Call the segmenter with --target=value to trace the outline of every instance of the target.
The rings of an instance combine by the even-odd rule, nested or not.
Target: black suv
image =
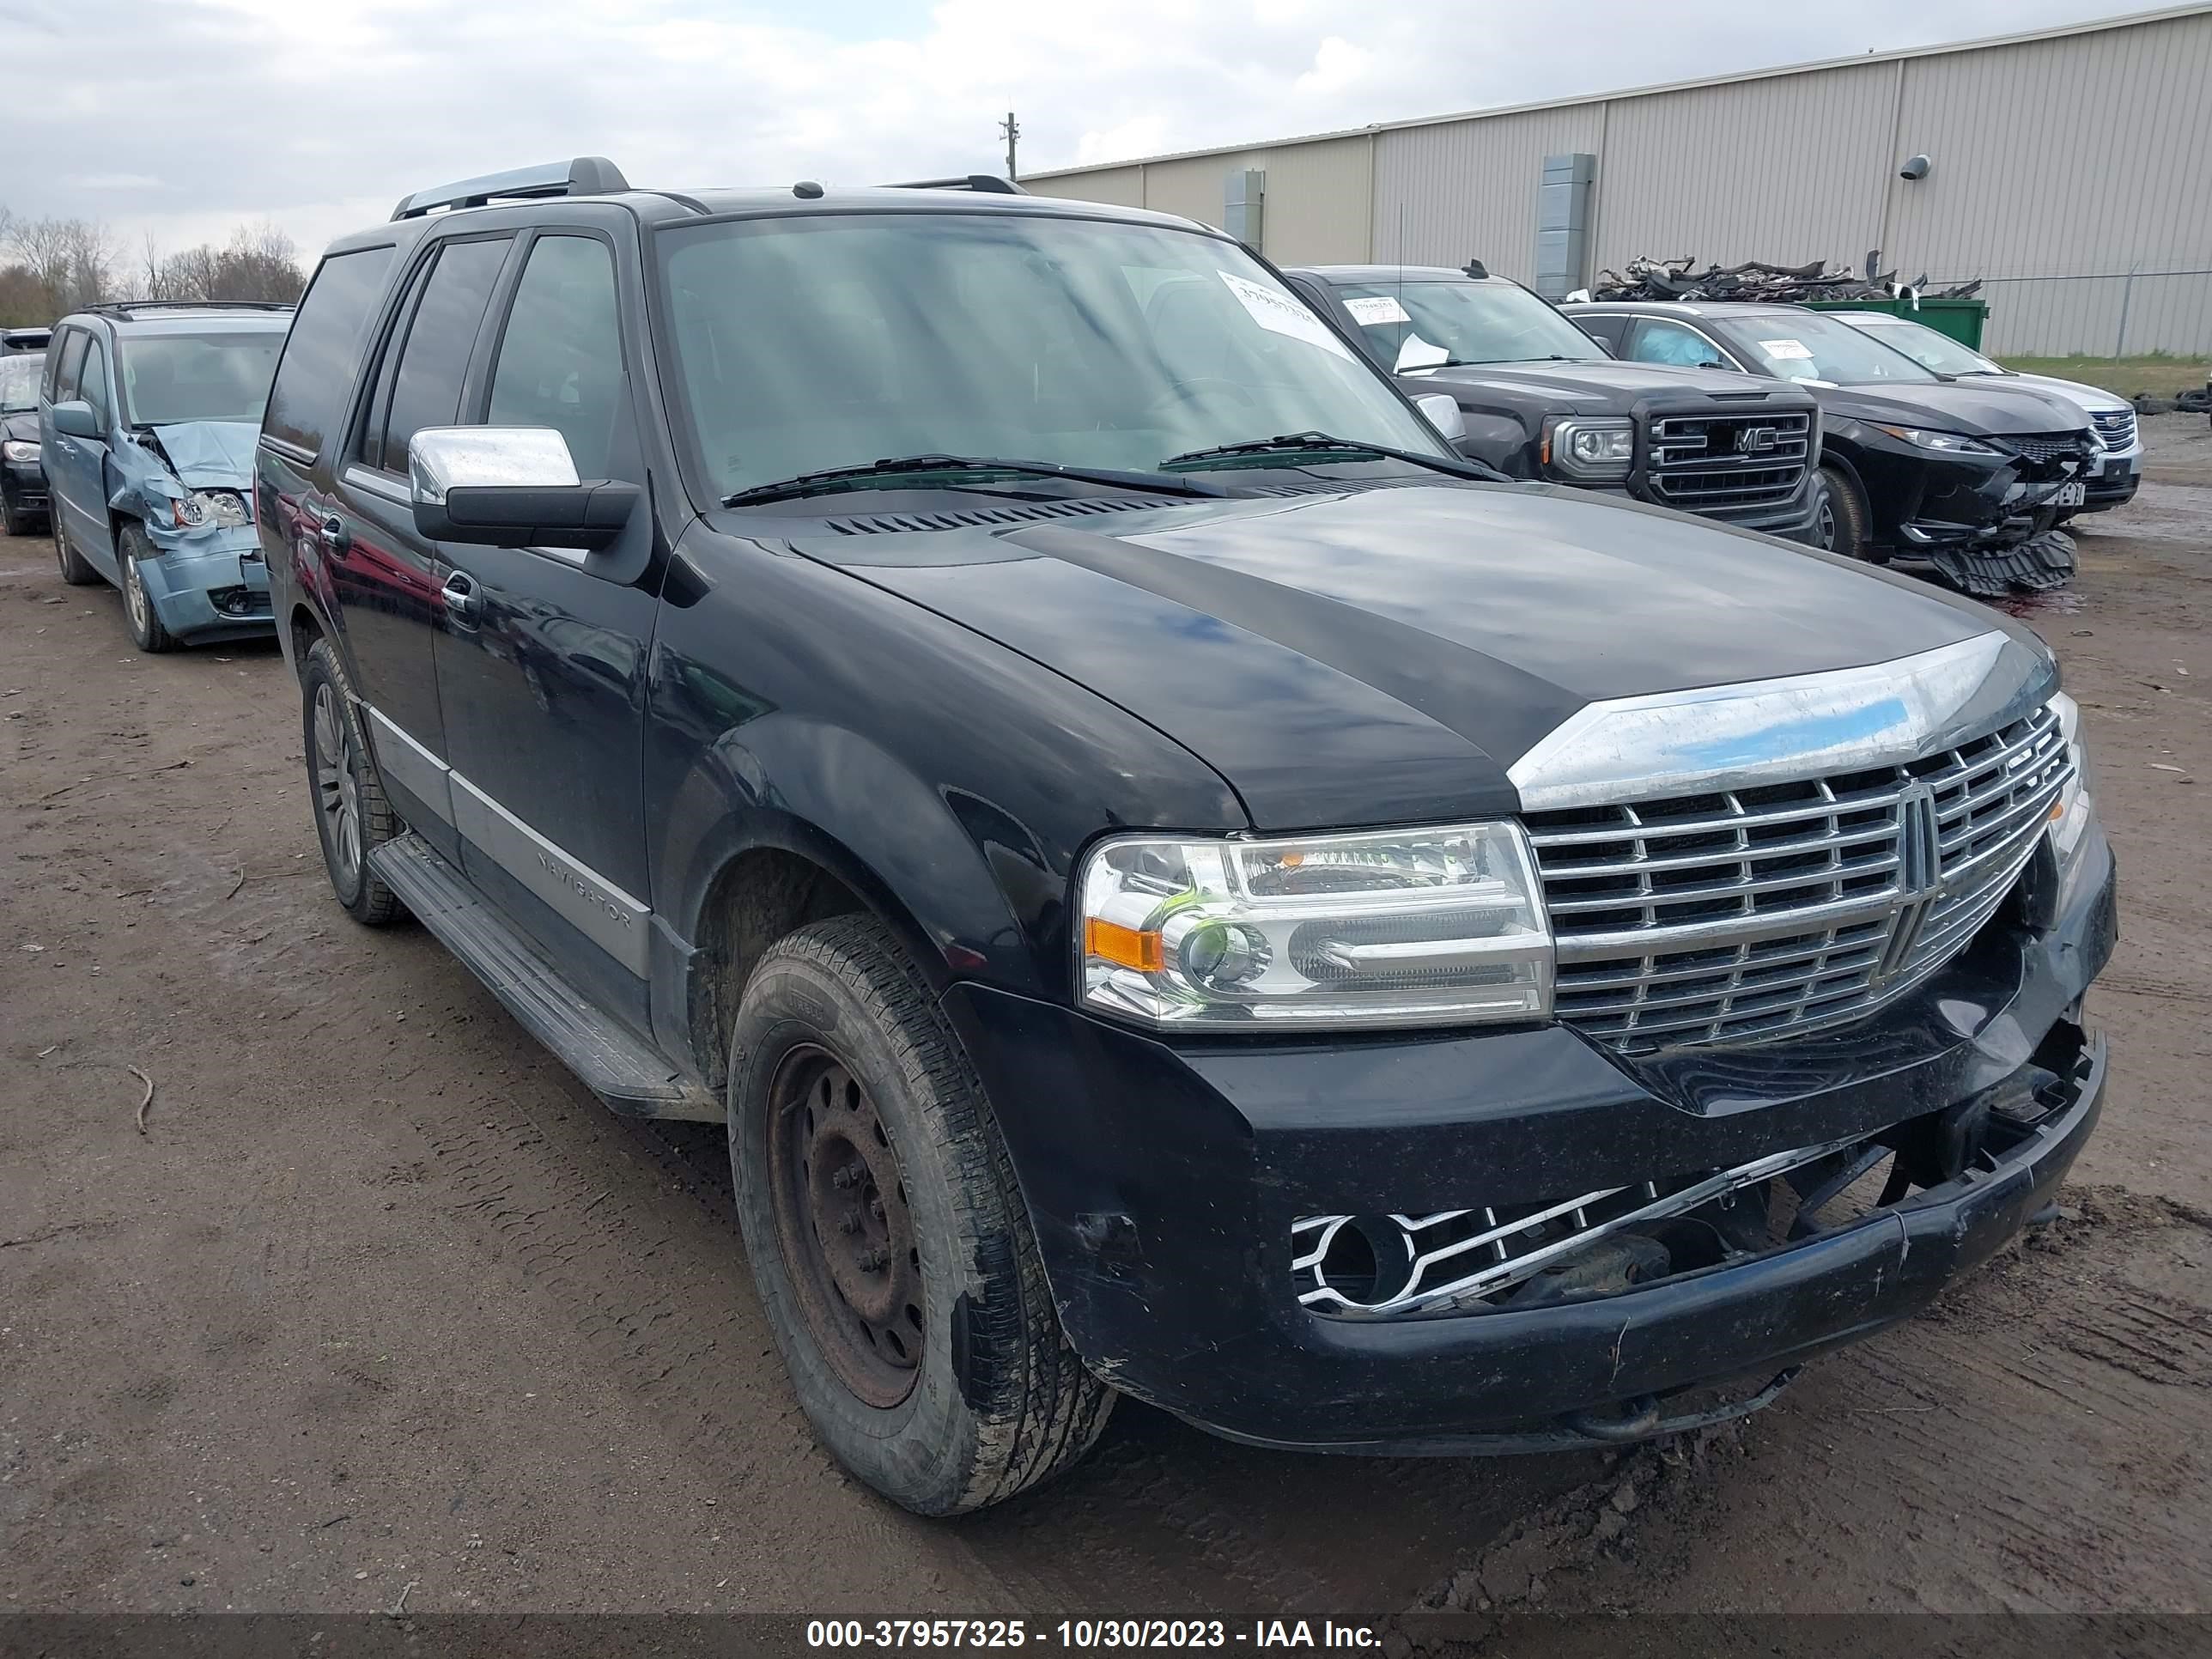
[[[1566,313],[1626,359],[1672,364],[1703,364],[1813,387],[1825,413],[1822,466],[1827,478],[1816,544],[1841,554],[1886,562],[1897,556],[1929,562],[1951,585],[1986,598],[2063,586],[2075,570],[2070,538],[2056,530],[2061,514],[2081,508],[2104,450],[2081,407],[2034,388],[1941,374],[1838,319],[1804,307],[1783,304],[1630,301],[1571,304]]]
[[[944,1514],[1002,1499],[1079,1456],[1123,1392],[1246,1443],[1363,1452],[1603,1446],[1758,1407],[1808,1355],[1910,1315],[2042,1209],[2097,1118],[2107,1061],[2079,1011],[2114,939],[2113,867],[2053,658],[2023,627],[1917,584],[1613,497],[1474,478],[1386,377],[1237,243],[1187,221],[980,188],[649,192],[594,160],[428,191],[324,258],[288,341],[258,446],[258,515],[304,724],[311,797],[336,896],[363,924],[413,913],[617,1111],[726,1123],[745,1253],[804,1409],[840,1460],[902,1504]]]
[[[1462,415],[1459,449],[1512,477],[1606,490],[1810,544],[1823,520],[1819,407],[1810,394],[1792,386],[1753,383],[1717,370],[1623,362],[1533,291],[1498,276],[1423,266],[1328,266],[1286,271],[1291,282],[1334,319],[1412,394],[1449,393]]]

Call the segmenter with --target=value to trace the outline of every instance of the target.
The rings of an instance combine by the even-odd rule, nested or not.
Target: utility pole
[[[1000,124],[1000,130],[1006,142],[1006,177],[1011,182],[1018,178],[1017,156],[1017,144],[1020,131],[1013,112],[1010,110],[1003,122]]]

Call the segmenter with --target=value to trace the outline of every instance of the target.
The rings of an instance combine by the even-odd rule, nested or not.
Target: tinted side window
[[[395,251],[389,245],[337,255],[325,260],[299,307],[278,367],[264,418],[264,428],[272,435],[311,451],[319,449],[327,424],[342,408],[361,329],[381,289]]]
[[[83,331],[73,329],[64,333],[58,353],[59,368],[55,380],[52,401],[62,402],[76,399],[85,347],[88,337]]]
[[[393,383],[381,454],[383,471],[404,474],[408,444],[417,429],[453,424],[458,418],[462,386],[474,344],[511,241],[501,240],[451,243],[441,250],[411,323]]]
[[[609,248],[592,238],[550,234],[534,241],[511,307],[494,374],[488,419],[489,424],[550,427],[562,433],[581,478],[607,477],[613,435],[626,404],[614,269]]]
[[[110,425],[112,416],[112,408],[107,383],[106,355],[102,342],[96,337],[89,337],[79,386],[79,394],[90,406],[103,431]]]
[[[1637,327],[1629,355],[1638,362],[1678,366],[1694,367],[1721,362],[1721,353],[1700,334],[1683,325],[1656,319],[1644,319]]]

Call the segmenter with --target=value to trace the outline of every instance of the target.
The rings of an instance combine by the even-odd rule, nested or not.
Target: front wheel
[[[829,1451],[859,1479],[909,1510],[941,1516],[1006,1499],[1077,1462],[1104,1427],[1114,1395],[1089,1374],[1062,1334],[1015,1177],[975,1072],[921,975],[886,927],[871,916],[847,915],[810,925],[771,947],[748,982],[732,1030],[727,1108],[737,1208],[756,1285],[802,1407]]]
[[[150,556],[143,528],[134,523],[124,525],[118,539],[118,556],[126,614],[132,637],[141,650],[151,654],[176,650],[179,643],[163,623],[144,586],[142,562]]]
[[[1814,545],[1846,557],[1863,560],[1869,556],[1869,513],[1854,480],[1838,466],[1824,465],[1815,477],[1816,499],[1814,527]]]

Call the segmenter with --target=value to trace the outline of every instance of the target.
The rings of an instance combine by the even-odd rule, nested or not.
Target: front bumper
[[[0,470],[4,470],[7,498],[19,511],[44,513],[49,510],[48,486],[40,463],[0,463]]]
[[[2139,445],[2129,451],[2105,456],[2086,483],[2084,511],[2106,510],[2124,505],[2134,498],[2140,485],[2142,450]]]
[[[141,562],[141,574],[149,599],[166,629],[179,638],[204,641],[268,635],[274,627],[267,572],[256,532],[250,526],[237,528],[175,532],[148,532],[156,556]]]
[[[1355,1041],[1172,1046],[1060,1007],[975,986],[955,986],[945,1002],[978,1062],[1014,1160],[1066,1335],[1095,1373],[1117,1388],[1231,1438],[1270,1445],[1366,1454],[1511,1450],[1620,1439],[1666,1427],[1653,1403],[1686,1389],[1748,1375],[1756,1381],[1908,1316],[2003,1243],[2045,1202],[2094,1127],[2105,1079],[2104,1047],[2070,1023],[2077,1001],[2109,954],[2116,929],[2111,852],[2095,836],[2044,930],[1996,925],[1930,983],[1856,1027],[1762,1048],[1686,1049],[1646,1060],[1621,1060],[1564,1026]],[[2033,1060],[2070,1073],[2069,1097],[1999,1162],[1808,1240],[1620,1293],[1539,1308],[1369,1320],[1323,1317],[1298,1304],[1291,1267],[1291,1224],[1302,1216],[1523,1204],[1682,1169],[1725,1168],[1778,1151],[1864,1134],[2014,1087]]]

